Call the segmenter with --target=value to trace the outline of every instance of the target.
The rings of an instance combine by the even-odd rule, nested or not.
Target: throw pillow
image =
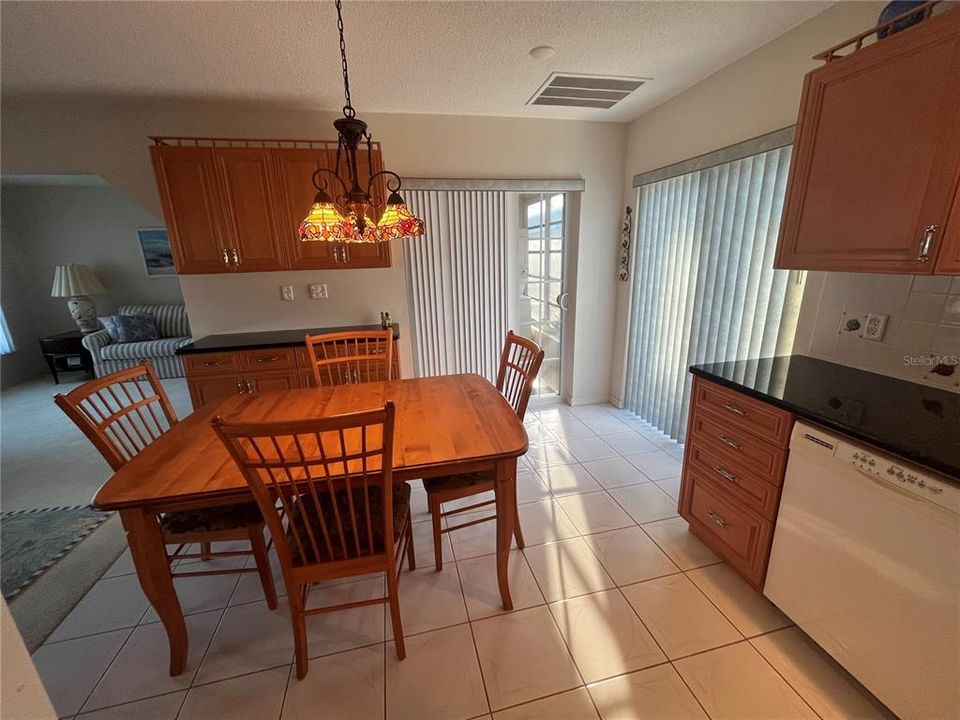
[[[99,317],[98,319],[103,327],[107,332],[113,342],[119,342],[119,333],[117,328],[116,319],[117,316],[106,316],[104,317]]]
[[[119,315],[114,317],[116,323],[118,338],[118,342],[123,343],[148,341],[159,339],[158,325],[155,317],[151,315]]]

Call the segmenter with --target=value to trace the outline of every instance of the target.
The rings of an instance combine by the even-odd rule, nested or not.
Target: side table
[[[79,329],[40,338],[41,350],[56,384],[60,382],[59,374],[63,372],[85,372],[94,378],[92,359],[89,352],[82,344],[83,334]]]

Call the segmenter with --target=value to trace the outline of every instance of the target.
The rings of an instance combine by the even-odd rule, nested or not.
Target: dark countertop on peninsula
[[[960,394],[799,355],[697,365],[690,367],[691,373],[789,411],[801,418],[947,475],[960,482]]]
[[[362,331],[381,330],[382,326],[374,324],[332,327],[221,334],[210,335],[200,338],[177,349],[176,355],[211,352],[219,352],[257,348],[281,347],[304,344],[305,334],[316,334],[351,331]],[[399,326],[394,323],[393,328],[395,340],[399,338]]]

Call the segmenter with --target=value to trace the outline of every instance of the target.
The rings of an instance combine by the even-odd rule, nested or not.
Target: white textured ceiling
[[[344,9],[354,105],[362,112],[440,113],[570,118],[628,121],[831,5],[826,2],[491,2],[383,2],[347,0]],[[78,94],[113,96],[186,97],[278,103],[321,109],[336,109],[343,106],[334,2],[4,2],[0,3],[2,38],[2,88],[4,94]],[[526,106],[526,102],[552,71],[604,74],[653,78],[611,110]],[[537,45],[552,45],[557,53],[548,60],[533,60],[527,52]]]

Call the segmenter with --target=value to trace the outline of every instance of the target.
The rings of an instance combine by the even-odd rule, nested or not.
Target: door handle
[[[222,248],[222,260],[225,266],[229,267],[230,263],[230,259],[228,251],[226,248]]]
[[[933,224],[925,227],[921,237],[917,258],[917,260],[923,262],[929,260],[929,253],[933,238],[940,225]]]
[[[568,308],[567,304],[568,292],[564,291],[558,295],[556,299],[556,303],[562,311],[566,311]]]
[[[231,258],[234,265],[238,267],[240,263],[239,254],[236,248],[231,248]]]
[[[244,394],[245,392],[242,379],[238,378],[236,383],[237,391],[240,394]]]
[[[246,383],[247,393],[251,394],[255,392],[256,388],[253,380],[247,378]]]

